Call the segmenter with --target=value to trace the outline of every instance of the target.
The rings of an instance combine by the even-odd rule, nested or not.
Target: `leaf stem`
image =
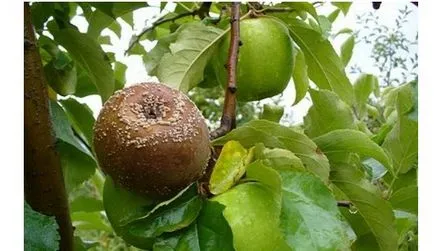
[[[231,35],[230,46],[228,56],[227,66],[228,76],[228,80],[225,93],[225,97],[223,110],[223,114],[221,120],[220,127],[213,131],[210,136],[212,140],[213,139],[217,138],[227,133],[236,127],[236,72],[238,59],[239,47],[241,45],[240,34],[240,2],[236,2],[232,4],[231,23]]]

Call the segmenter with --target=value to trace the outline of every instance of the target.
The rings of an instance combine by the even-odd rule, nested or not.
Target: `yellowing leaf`
[[[245,172],[246,168],[244,160],[247,155],[247,151],[239,142],[235,141],[228,141],[223,147],[219,157],[214,167],[213,171],[211,175],[209,188],[210,188],[211,193],[216,194],[214,195],[220,194],[226,191],[234,185],[241,177]]]

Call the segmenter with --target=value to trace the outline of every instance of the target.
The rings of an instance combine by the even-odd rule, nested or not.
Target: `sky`
[[[118,21],[122,27],[121,39],[119,38],[111,31],[107,29],[103,30],[102,35],[106,35],[110,36],[112,45],[103,45],[103,50],[114,52],[117,60],[127,65],[126,78],[126,86],[141,82],[150,81],[157,81],[156,77],[150,77],[147,73],[140,56],[136,55],[130,56],[124,56],[124,52],[127,48],[132,35],[137,34],[145,28],[151,25],[160,15],[159,1],[150,1],[149,4],[156,7],[150,7],[144,8],[134,11],[134,27],[132,27],[118,17]],[[416,36],[418,29],[418,9],[408,2],[402,1],[396,2],[383,2],[379,10],[374,11],[379,18],[379,23],[390,27],[394,26],[395,19],[401,9],[407,5],[412,12],[408,19],[409,22],[404,26],[403,31],[411,40]],[[291,106],[295,97],[294,85],[291,80],[283,93],[283,102],[282,103],[285,107],[285,113],[290,119],[282,122],[285,124],[297,124],[303,122],[303,118],[306,114],[311,104],[308,96],[295,106]],[[332,33],[346,27],[356,30],[361,28],[356,22],[356,16],[373,10],[371,2],[354,2],[346,16],[341,13],[333,24]],[[373,61],[369,56],[372,48],[369,44],[359,43],[354,47],[353,55],[348,65],[358,64],[365,73],[378,74],[378,70],[373,66]],[[78,100],[87,103],[94,113],[95,118],[102,106],[99,96],[92,95]],[[83,16],[76,16],[72,21],[82,32],[86,32],[88,24]],[[319,15],[327,15],[333,11],[335,7],[327,3],[317,9]],[[335,39],[331,40],[332,44],[338,53],[341,44],[346,38],[346,36],[339,36]],[[155,46],[156,42],[144,41],[142,43],[147,51],[151,50]],[[354,82],[359,74],[351,74],[347,68],[348,76],[351,82]],[[174,4],[170,3],[166,6],[165,11],[174,9]],[[410,48],[411,53],[417,51],[417,45]],[[270,103],[271,99],[264,99],[261,104]]]

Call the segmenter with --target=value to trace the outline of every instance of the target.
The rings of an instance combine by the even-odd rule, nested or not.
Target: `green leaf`
[[[222,194],[212,198],[211,201],[216,201],[225,206],[223,214],[232,229],[233,237],[233,242],[235,250],[239,251],[276,250],[289,250],[283,240],[281,231],[279,228],[279,220],[280,210],[279,203],[268,188],[258,183],[245,183],[237,186]]]
[[[215,250],[216,251],[225,250],[230,251],[234,250],[233,245],[233,238],[232,231],[228,223],[224,217],[223,212],[225,207],[219,203],[207,200],[204,204],[200,214],[197,220],[197,225],[199,236],[199,243],[202,250],[211,251]]]
[[[100,245],[99,242],[87,242],[89,241],[84,242],[80,237],[76,236],[74,236],[74,251],[87,251],[87,250]]]
[[[313,175],[307,172],[291,171],[285,170],[279,172],[282,179],[283,198],[282,199],[282,210],[280,218],[281,222],[280,224],[287,243],[293,250],[348,250],[351,245],[350,238],[347,233],[335,200],[331,192],[323,182]]]
[[[167,4],[167,2],[160,2],[160,12],[162,12],[165,8]]]
[[[291,36],[303,52],[305,57],[308,68],[308,73],[310,78],[319,88],[324,89],[332,90],[339,95],[342,100],[349,104],[352,104],[354,100],[354,96],[352,86],[345,73],[343,64],[330,43],[327,39],[323,38],[321,34],[310,28],[304,23],[296,19],[291,19],[288,24],[289,31]]]
[[[293,106],[300,102],[305,96],[307,92],[309,87],[309,83],[308,70],[307,65],[305,61],[305,57],[303,52],[299,50],[298,49],[295,58],[295,64],[294,68],[293,75],[292,75],[296,93],[296,96],[294,101]]]
[[[86,146],[75,136],[70,124],[67,116],[65,112],[60,105],[56,102],[50,102],[50,110],[51,120],[53,124],[53,129],[57,139],[69,144],[90,157],[93,158],[92,154]]]
[[[96,161],[91,157],[78,150],[77,148],[69,144],[65,143],[61,141],[57,143],[57,149],[60,154],[61,162],[65,184],[66,189],[68,192],[72,191],[81,184],[85,181],[89,179],[94,174],[97,167]]]
[[[94,3],[89,3],[91,6],[101,11],[107,15],[113,18],[115,18],[141,8],[148,7],[149,5],[145,2],[92,2]]]
[[[162,58],[157,70],[157,76],[160,81],[176,89],[186,92],[195,86],[203,80],[203,74],[206,64],[214,51],[218,42],[226,32],[211,26],[206,26],[200,23],[189,23],[180,31],[175,42],[170,45],[170,53],[166,53]]]
[[[404,187],[397,190],[392,193],[392,195],[389,199],[394,209],[398,209],[411,213],[418,215],[418,189],[417,185],[411,185],[413,186]]]
[[[334,33],[334,37],[336,37],[341,34],[353,34],[353,30],[349,28],[343,28],[340,30],[335,34]],[[337,11],[339,11],[338,9]]]
[[[81,230],[97,230],[104,231],[110,233],[113,231],[111,227],[104,220],[103,215],[99,212],[75,212],[71,214],[71,219],[75,228]]]
[[[264,104],[262,114],[260,115],[260,119],[268,120],[274,122],[279,123],[284,113],[284,108],[281,106],[274,105],[270,104]]]
[[[377,194],[366,189],[367,183],[371,186],[369,182],[364,179],[364,175],[353,166],[341,164],[342,165],[334,165],[332,170],[330,179],[348,198],[354,205],[357,210],[356,215],[350,214],[348,215],[351,224],[352,223],[350,218],[361,216],[366,224],[370,232],[372,232],[378,245],[382,251],[389,251],[398,250],[398,235],[394,225],[395,218],[391,207],[389,203],[383,199]],[[359,238],[367,232],[361,232],[353,223],[352,226]]]
[[[285,2],[280,5],[292,8],[298,11],[304,11],[308,13],[314,18],[318,21],[318,16],[315,8],[312,3],[306,2]]]
[[[352,35],[351,34],[343,43],[340,48],[340,57],[344,66],[347,66],[353,54],[353,50],[355,43],[355,37]]]
[[[107,35],[103,36],[99,36],[98,38],[98,42],[101,44],[106,44],[111,45],[111,37]]]
[[[327,156],[330,161],[339,162],[342,160],[340,154],[344,153],[344,154],[352,152],[365,156],[373,157],[380,162],[387,168],[391,171],[391,167],[390,162],[388,157],[381,147],[374,142],[365,134],[359,131],[346,129],[338,129],[340,130],[335,130],[321,136],[315,138],[314,141],[319,147]]]
[[[379,145],[382,145],[384,141],[384,140],[390,131],[392,130],[393,126],[393,125],[389,123],[386,123],[381,126],[376,134],[371,137],[372,140]]]
[[[414,104],[412,109],[408,115],[408,117],[412,120],[417,122],[418,120],[418,84],[417,80],[415,81],[410,82],[410,84],[412,87],[412,96],[413,102]]]
[[[143,45],[138,42],[136,42],[131,48],[128,52],[129,55],[146,55],[147,53]],[[134,35],[133,35],[131,40],[132,42],[136,41],[137,37]]]
[[[414,87],[411,82],[394,88],[390,88],[389,90],[385,89],[382,94],[382,97],[384,101],[385,110],[384,115],[387,120],[393,111],[398,110],[400,115],[402,114],[406,114],[412,111],[415,104],[414,94],[415,92]],[[398,95],[401,96],[399,102],[398,101]]]
[[[382,146],[389,155],[393,162],[393,166],[395,173],[404,173],[408,172],[411,168],[417,168],[418,154],[418,123],[411,119],[405,114],[399,115],[398,121],[393,127],[391,131],[387,135],[384,141]],[[398,93],[398,102],[397,100],[398,113],[401,113],[402,110],[408,110],[401,107],[406,106],[406,97],[403,93]]]
[[[93,126],[95,122],[95,118],[93,116],[93,111],[89,108],[87,104],[83,104],[72,98],[67,98],[69,99],[59,101],[65,110],[68,118],[74,130],[79,136],[89,147],[93,147]]]
[[[273,192],[277,199],[279,208],[281,207],[282,187],[282,180],[278,172],[272,168],[272,166],[265,165],[263,161],[259,160],[252,163],[248,165],[247,170],[246,179],[250,181],[251,180],[257,181],[266,186]]]
[[[117,24],[116,18],[121,17],[129,23],[128,13],[132,15],[132,11],[148,6],[146,2],[126,2],[122,3],[106,2],[101,2],[97,3],[79,3],[82,8],[87,5],[96,8],[96,10],[92,12],[87,12],[86,18],[89,24],[88,35],[95,39],[100,35],[102,30],[108,27],[115,31],[119,38],[120,36],[120,26],[118,22]]]
[[[121,37],[122,28],[119,22],[112,22],[112,24],[107,27],[109,29],[115,33],[118,37],[118,38],[122,38]]]
[[[333,5],[340,9],[345,16],[348,13],[350,6],[351,8],[352,2],[332,2],[332,6]]]
[[[363,117],[366,110],[366,104],[368,101],[370,94],[374,92],[374,93],[378,93],[380,88],[378,79],[375,75],[369,74],[361,74],[355,82],[354,85],[354,90],[356,101],[357,108],[359,113],[359,117]]]
[[[264,149],[264,150],[261,157],[259,158],[263,159],[263,163],[267,165],[272,167],[277,170],[296,170],[301,171],[305,170],[305,168],[302,162],[295,154],[290,151],[283,149],[276,148],[272,149]]]
[[[417,231],[418,222],[417,215],[412,214],[407,212],[396,210],[393,212],[395,213],[396,223],[397,228],[399,236],[399,242],[401,245],[406,242],[410,242],[408,236],[409,232],[412,231]]]
[[[124,64],[120,62],[116,61],[114,64],[114,68],[115,86],[115,90],[119,90],[123,88],[126,82],[126,74],[127,66]]]
[[[73,96],[80,97],[85,97],[89,95],[98,95],[98,91],[93,83],[87,72],[81,67],[77,65],[77,72],[78,76],[77,83],[76,91]]]
[[[183,231],[182,230],[174,233],[164,234],[157,239],[153,246],[153,250],[158,251],[169,250],[173,251],[188,250],[215,251],[226,250],[230,251],[234,250],[232,242],[233,242],[232,232],[222,213],[224,209],[224,206],[216,202],[211,201],[207,201],[204,205],[198,218],[196,223],[193,224]]]
[[[44,27],[44,23],[49,19],[50,15],[51,17],[54,13],[54,8],[55,3],[43,2],[33,2],[31,6],[31,16],[32,24],[34,27],[37,33],[42,34],[42,31]]]
[[[328,38],[329,34],[330,35],[331,28],[331,23],[328,19],[328,18],[322,15],[319,15],[318,17],[318,21],[319,27],[323,36],[323,37]]]
[[[392,196],[393,196],[393,192],[395,192],[403,188],[415,186],[417,186],[418,182],[418,171],[417,169],[413,169],[408,172],[404,174],[399,174],[395,177],[388,173],[383,177],[383,179],[389,186],[389,190],[393,191],[392,192]],[[393,180],[393,185],[392,183]]]
[[[117,235],[121,236],[124,240],[130,244],[143,249],[147,249],[151,248],[155,238],[143,238],[131,236],[128,232],[128,228],[124,224],[148,214],[155,205],[155,201],[144,196],[141,196],[126,190],[119,186],[114,184],[113,180],[108,176],[106,176],[103,193],[103,202],[105,211],[108,219]]]
[[[83,142],[75,136],[68,119],[67,115],[57,102],[50,102],[51,110],[50,108],[54,132],[58,140],[56,147],[60,154],[63,174],[67,191],[71,191],[79,185],[88,179],[94,174],[97,164],[92,154]]]
[[[341,129],[355,129],[357,128],[353,114],[350,106],[345,103],[333,92],[326,90],[318,90],[311,89],[309,90],[313,105],[309,109],[307,114],[304,118],[305,132],[309,137],[314,138],[334,130]]]
[[[211,193],[215,195],[223,193],[229,189],[244,175],[246,168],[244,161],[247,155],[247,151],[241,144],[236,141],[229,141],[224,145],[218,158],[216,162],[212,173],[209,182],[209,188]]]
[[[327,17],[330,22],[331,23],[332,23],[336,20],[339,15],[340,11],[340,9],[337,9],[335,10],[328,15]]]
[[[99,10],[95,10],[86,18],[89,24],[88,28],[87,33],[92,39],[96,39],[101,36],[100,35],[103,29],[108,27],[112,25],[115,21],[115,20],[101,11]],[[114,28],[117,25],[113,25]]]
[[[206,66],[204,70],[203,82],[202,80],[198,85],[198,87],[203,88],[212,88],[218,86],[219,86],[219,84],[217,80],[217,76],[215,71],[214,70],[214,65],[218,63],[217,59],[217,55],[215,52]]]
[[[88,195],[84,195],[75,198],[71,201],[70,202],[70,211],[73,212],[96,212],[104,210],[103,203],[101,200],[95,198]]]
[[[113,71],[109,63],[105,59],[105,55],[100,45],[93,39],[86,34],[81,33],[75,29],[69,28],[58,30],[53,32],[54,39],[67,50],[75,61],[78,64],[87,72],[93,84],[97,87],[98,91],[101,96],[103,101],[107,100],[111,96],[114,91],[114,80]]]
[[[24,250],[41,251],[55,251],[59,249],[60,236],[57,230],[59,228],[54,216],[47,216],[35,211],[24,201]]]
[[[190,225],[194,221],[198,215],[201,209],[202,205],[202,200],[199,196],[195,196],[184,201],[177,203],[175,202],[176,205],[170,205],[167,207],[152,214],[148,217],[143,219],[136,220],[128,224],[129,231],[132,235],[147,238],[157,237],[158,236],[165,232],[172,232],[180,229]]]
[[[323,181],[327,181],[329,173],[329,164],[327,159],[324,154],[319,151],[317,145],[305,135],[289,128],[270,121],[262,120],[253,120],[233,130],[224,136],[213,141],[213,144],[217,145],[221,145],[230,140],[235,140],[240,142],[244,147],[248,148],[254,146],[258,143],[262,142],[266,147],[273,148],[281,148],[289,150],[302,160],[308,170],[319,176]]]
[[[155,206],[153,206],[151,211],[148,205],[145,212],[142,207],[139,214],[136,212],[125,217],[123,219],[120,223],[127,233],[125,234],[136,239],[151,239],[160,235],[166,232],[173,232],[188,226],[196,219],[201,209],[203,200],[197,195],[197,186],[189,186],[179,193],[174,197]],[[128,210],[136,209],[135,206]],[[111,201],[111,203],[116,203],[115,201]]]
[[[166,53],[170,53],[170,51],[169,47],[171,43],[175,41],[178,35],[178,32],[175,32],[163,37],[159,39],[156,45],[152,50],[147,53],[143,55],[143,60],[148,74],[152,76],[157,76],[157,70],[162,58]]]
[[[123,15],[122,16],[121,18],[127,23],[131,26],[132,30],[134,30],[134,17],[133,12],[129,12]]]
[[[173,251],[190,250],[194,251],[197,250],[201,250],[199,244],[199,239],[197,225],[193,224],[183,231],[176,232],[176,234],[168,234],[167,238],[164,235],[156,240],[153,246],[152,251]]]
[[[52,61],[44,66],[44,73],[47,81],[50,86],[59,94],[63,96],[74,94],[76,89],[77,83],[77,72],[75,66],[69,69],[56,69],[55,64],[54,66],[54,61]]]

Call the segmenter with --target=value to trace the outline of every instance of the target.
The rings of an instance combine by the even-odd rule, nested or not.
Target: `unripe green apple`
[[[237,72],[237,99],[240,101],[252,101],[274,96],[282,92],[286,87],[292,75],[294,65],[293,50],[293,43],[288,30],[282,22],[271,17],[259,17],[243,20],[240,24],[240,38],[242,45],[239,49]],[[218,61],[213,65],[216,72],[218,82],[225,87],[227,83],[227,71],[225,66],[228,60],[228,54],[230,43],[230,34],[228,33],[224,39],[218,53]]]

